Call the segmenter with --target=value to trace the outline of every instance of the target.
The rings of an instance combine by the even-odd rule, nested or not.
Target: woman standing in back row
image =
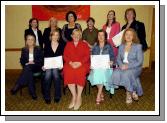
[[[114,10],[110,10],[107,15],[107,20],[105,25],[103,25],[103,30],[107,32],[107,41],[111,46],[114,52],[114,59],[116,59],[118,53],[118,49],[114,44],[112,40],[112,38],[120,32],[120,23],[116,21],[115,12]]]

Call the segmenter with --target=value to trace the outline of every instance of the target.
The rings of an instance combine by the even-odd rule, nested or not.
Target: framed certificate
[[[46,69],[50,69],[57,68],[62,69],[63,67],[63,60],[62,56],[57,56],[59,57],[52,57],[44,58],[44,68]]]
[[[110,62],[109,54],[105,55],[91,55],[91,69],[100,69],[98,68],[105,69],[109,69],[110,67],[109,61]]]

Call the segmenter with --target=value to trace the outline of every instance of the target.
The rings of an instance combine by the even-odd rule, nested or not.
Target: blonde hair
[[[74,29],[72,33],[72,35],[76,32],[78,32],[80,35],[80,40],[82,37],[82,31],[79,29]]]
[[[57,24],[57,19],[55,17],[51,17],[49,20],[49,27],[51,27],[51,21],[56,21]],[[56,26],[57,28],[57,25]]]
[[[125,44],[126,42],[125,35],[127,31],[131,31],[133,33],[133,37],[132,42],[135,43],[139,43],[140,42],[136,32],[134,29],[130,28],[129,28],[125,30],[122,37],[122,44]]]
[[[28,36],[29,38],[30,36],[34,38],[34,48],[36,45],[36,38],[34,34],[29,34],[26,36],[25,43],[25,47],[28,48],[29,48],[28,44],[27,43]]]
[[[58,42],[60,38],[60,33],[58,29],[55,30],[51,32],[50,33],[50,37],[49,38],[51,42],[52,40],[52,36],[57,32],[59,35]]]

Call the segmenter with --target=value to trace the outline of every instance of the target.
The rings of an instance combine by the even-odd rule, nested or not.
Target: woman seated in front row
[[[46,103],[49,104],[51,103],[51,93],[50,95],[51,90],[51,86],[52,78],[53,77],[55,91],[54,92],[54,102],[58,103],[60,101],[61,97],[61,83],[60,72],[59,68],[46,69],[43,65],[42,69],[45,71],[45,75],[43,84],[44,94],[44,98]],[[51,32],[50,37],[50,43],[47,43],[47,46],[45,46],[44,51],[44,56],[45,58],[49,58],[54,57],[61,56],[63,55],[64,47],[65,47],[65,43],[61,40],[60,39],[60,31],[58,30],[54,30],[56,31]]]
[[[87,44],[81,40],[82,38],[82,32],[78,29],[74,29],[72,33],[72,37],[73,41],[67,43],[65,48],[64,51],[64,62],[65,60],[64,69],[64,85],[68,85],[68,89],[69,88],[72,95],[72,99],[70,104],[68,108],[70,108],[68,109],[74,108],[74,110],[78,110],[80,107],[82,103],[82,99],[81,96],[83,89],[85,85],[86,79],[86,75],[89,71],[90,65],[90,50]],[[77,91],[76,89],[77,87]]]
[[[22,48],[20,62],[23,67],[23,69],[20,76],[19,77],[14,87],[11,91],[12,96],[13,95],[16,94],[17,91],[23,86],[27,84],[28,84],[29,90],[29,92],[32,97],[32,99],[36,100],[37,98],[37,96],[35,90],[35,84],[33,78],[33,73],[35,73],[41,71],[42,63],[43,65],[43,54],[41,49],[40,48],[35,46],[36,39],[35,35],[31,34],[28,34],[25,39],[26,41],[26,47]]]
[[[144,93],[143,92],[139,77],[141,73],[142,69],[143,59],[143,55],[142,46],[139,42],[137,35],[134,29],[130,28],[128,29],[126,29],[123,35],[123,40],[122,45],[119,46],[119,49],[117,58],[117,62],[119,66],[119,69],[115,69],[112,75],[112,78],[110,83],[109,84],[109,85],[113,85],[114,84],[120,86],[124,86],[126,90],[126,103],[128,104],[132,103],[132,99],[137,101],[138,100],[138,96],[140,96]]]
[[[100,104],[100,102],[104,100],[104,95],[102,90],[104,85],[106,89],[106,90],[110,91],[113,95],[114,93],[114,88],[109,88],[108,86],[108,82],[110,81],[112,73],[112,68],[110,69],[104,69],[98,68],[100,69],[95,69],[91,70],[90,75],[89,73],[88,80],[90,81],[91,85],[96,85],[98,89],[97,97],[96,98],[96,104]],[[110,58],[110,63],[109,61],[110,66],[112,66],[114,59],[114,53],[112,48],[107,42],[107,33],[103,30],[99,30],[98,33],[98,39],[97,44],[93,47],[92,51],[92,55],[104,55],[108,54]]]

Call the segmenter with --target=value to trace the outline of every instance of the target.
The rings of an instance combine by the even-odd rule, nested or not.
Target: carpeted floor
[[[125,104],[125,92],[124,88],[121,88],[116,90],[114,95],[113,95],[111,99],[110,96],[108,92],[104,91],[105,93],[105,101],[99,105],[96,105],[95,101],[96,97],[97,90],[96,87],[91,87],[90,91],[90,95],[88,92],[88,83],[87,86],[87,93],[83,92],[82,96],[83,98],[82,107],[78,110],[83,111],[154,111],[155,109],[155,84],[154,86],[155,80],[155,75],[154,70],[150,71],[147,69],[143,71],[141,77],[141,81],[144,93],[145,94],[141,97],[140,97],[138,102],[134,102],[130,105]],[[41,87],[40,82],[38,79],[36,82],[37,93],[38,99],[35,101],[31,99],[31,97],[28,92],[28,88],[27,87],[23,89],[22,93],[23,93],[21,97],[20,92],[19,92],[15,95],[10,95],[10,90],[14,85],[19,75],[20,71],[12,70],[6,70],[5,77],[5,90],[5,110],[8,111],[69,111],[68,106],[70,102],[71,97],[70,93],[68,89],[66,89],[66,93],[64,96],[62,92],[62,97],[60,102],[58,104],[53,102],[52,98],[52,103],[49,105],[44,102],[41,92]],[[53,88],[54,89],[53,87],[51,92],[53,92]],[[52,93],[52,97],[53,97],[53,93]]]

